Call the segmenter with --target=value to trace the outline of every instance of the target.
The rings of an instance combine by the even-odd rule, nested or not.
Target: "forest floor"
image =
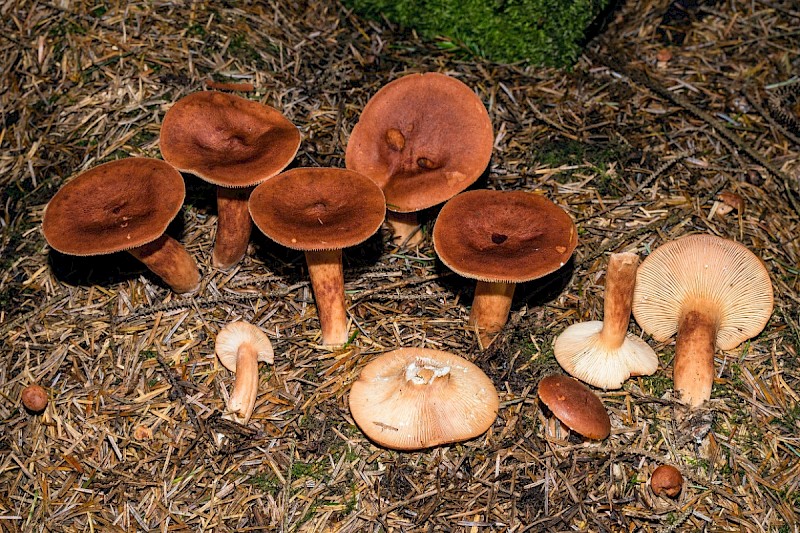
[[[474,57],[448,41],[423,43],[411,32],[358,18],[336,2],[75,2],[20,0],[0,3],[0,421],[0,531],[733,531],[798,531],[800,504],[800,244],[800,29],[800,12],[792,0],[732,0],[694,10],[682,21],[664,0],[623,1],[571,70],[497,64]],[[245,259],[231,272],[218,271],[209,263],[216,218],[213,189],[188,176],[186,205],[171,231],[199,261],[203,279],[197,294],[178,298],[127,254],[75,259],[49,250],[40,228],[45,204],[69,178],[102,162],[129,156],[159,157],[159,125],[171,103],[213,81],[251,83],[255,90],[241,95],[279,108],[303,133],[295,166],[343,166],[346,141],[366,102],[381,86],[405,73],[443,71],[471,86],[488,108],[496,136],[492,162],[477,187],[537,191],[569,211],[580,232],[573,260],[554,276],[518,287],[510,324],[489,348],[481,351],[467,322],[474,283],[454,275],[436,259],[429,237],[415,250],[397,248],[384,232],[345,253],[345,278],[354,340],[342,350],[323,349],[303,257],[255,234]],[[608,253],[625,250],[645,255],[667,241],[690,233],[707,233],[739,241],[764,260],[773,281],[776,308],[763,333],[733,351],[716,353],[716,375],[710,404],[687,418],[674,398],[671,379],[674,344],[649,341],[662,362],[655,375],[631,379],[618,391],[597,391],[611,415],[612,435],[599,443],[544,434],[547,421],[535,393],[540,377],[560,371],[552,352],[552,340],[571,323],[602,317],[603,285]],[[354,425],[347,404],[349,386],[375,355],[399,346],[447,349],[477,362],[501,394],[499,417],[487,433],[471,441],[417,452],[397,452],[375,446]],[[245,427],[222,417],[234,377],[214,357],[214,337],[223,325],[238,318],[253,322],[270,334],[276,364],[262,366],[256,412]],[[661,463],[675,464],[687,480],[676,500],[655,497],[647,482],[651,471]],[[20,391],[33,381],[46,387],[51,403],[38,417],[21,408]],[[745,201],[742,209],[721,215],[718,193],[732,191]],[[424,214],[428,233],[436,211]]]

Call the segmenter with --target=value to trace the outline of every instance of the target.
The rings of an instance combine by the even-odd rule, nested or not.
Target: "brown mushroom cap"
[[[350,410],[356,423],[369,438],[378,444],[392,449],[413,450],[474,438],[487,430],[496,418],[499,406],[499,398],[493,383],[477,366],[454,354],[437,350],[417,348],[401,348],[381,355],[364,367],[359,378],[352,386],[349,399]]]
[[[265,333],[255,325],[242,321],[230,322],[218,333],[215,343],[215,351],[220,361],[228,370],[235,372],[239,347],[243,344],[249,344],[257,353],[257,361],[273,364],[274,358],[273,348],[269,339]]]
[[[181,98],[166,113],[161,127],[160,148],[164,159],[182,171],[191,173],[211,183],[224,187],[245,187],[255,185],[277,174],[289,164],[296,154],[300,143],[300,134],[297,128],[277,110],[269,106],[230,94],[212,91],[200,91]]]
[[[572,430],[590,439],[602,440],[610,435],[610,418],[600,398],[586,386],[577,380],[563,375],[550,375],[541,380],[538,387],[538,395],[542,402],[549,408],[553,415]]]
[[[653,471],[650,481],[652,492],[658,496],[664,495],[674,499],[680,493],[683,483],[683,476],[677,468],[671,465],[661,465]]]
[[[103,164],[82,173],[64,185],[49,202],[44,213],[43,226],[44,236],[52,248],[62,253],[79,256],[97,255],[127,250],[152,242],[163,234],[182,206],[185,195],[184,181],[180,173],[164,161],[146,158],[127,158]]]
[[[296,168],[278,175],[255,188],[250,197],[250,211],[255,224],[269,238],[291,249],[307,251],[332,250],[354,246],[366,240],[378,230],[385,216],[385,200],[380,188],[368,178],[354,171],[335,168]]]
[[[25,408],[34,413],[40,413],[46,408],[48,401],[48,396],[46,390],[38,384],[31,384],[24,388],[21,393],[21,400]]]
[[[454,78],[439,73],[410,74],[393,81],[383,87],[369,100],[350,136],[346,151],[346,167],[370,177],[383,189],[389,211],[413,212],[441,203],[466,188],[480,177],[490,160],[494,140],[491,121],[482,102],[468,86]]]
[[[733,241],[706,234],[694,234],[668,242],[654,250],[642,263],[638,271],[632,309],[636,320],[645,331],[663,343],[676,334],[682,312],[689,306],[701,305],[718,319],[716,343],[721,350],[729,350],[761,332],[771,315],[773,307],[773,290],[769,275],[762,261],[743,245]]]
[[[577,245],[577,233],[571,217],[557,205],[540,195],[521,191],[474,190],[462,193],[449,200],[441,210],[434,227],[433,236],[435,251],[444,264],[462,276],[490,282],[521,282],[533,280],[555,271],[566,263]]]

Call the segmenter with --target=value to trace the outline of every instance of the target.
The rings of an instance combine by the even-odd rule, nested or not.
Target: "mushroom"
[[[21,393],[21,400],[24,407],[29,411],[37,414],[44,411],[48,402],[48,396],[46,390],[38,384],[31,384],[24,388]]]
[[[434,248],[442,262],[459,275],[478,280],[469,321],[478,331],[480,343],[485,348],[506,323],[516,283],[537,279],[555,271],[566,263],[578,242],[574,223],[565,211],[542,196],[522,191],[475,190],[462,193],[449,200],[441,210],[433,230]]]
[[[357,381],[353,383],[349,398],[350,410],[355,421],[367,437],[379,445],[398,450],[414,450],[471,439],[484,433],[495,421],[499,407],[499,398],[493,383],[477,366],[457,355],[444,351],[420,348],[401,348],[380,355],[364,367]]]
[[[183,293],[195,291],[199,285],[200,277],[196,262],[176,240],[165,234],[168,225],[180,211],[185,195],[184,181],[179,172],[163,161],[146,158],[126,158],[97,166],[81,174],[64,185],[49,202],[44,213],[43,226],[44,236],[51,247],[62,253],[78,256],[89,256],[127,251],[164,280],[175,292]]]
[[[600,398],[585,385],[574,378],[562,375],[551,375],[542,379],[538,386],[538,397],[548,408],[555,417],[570,429],[587,438],[597,440],[605,439],[610,433],[610,418]]]
[[[245,254],[252,228],[247,201],[253,187],[283,170],[295,158],[300,142],[300,133],[293,124],[274,108],[230,94],[212,91],[201,91],[189,95],[176,102],[165,115],[160,133],[160,149],[165,160],[183,172],[191,173],[217,186],[218,225],[212,258],[214,266],[221,269],[229,269],[238,263]]]
[[[644,341],[627,333],[631,312],[631,305],[639,257],[633,253],[618,253],[610,255],[606,279],[603,321],[590,321],[573,324],[557,337],[554,344],[555,357],[564,370],[571,375],[591,385],[605,389],[618,389],[631,375],[650,375],[658,369],[658,359],[652,348]]]
[[[673,498],[678,496],[682,489],[683,481],[683,477],[680,471],[675,467],[671,465],[660,465],[652,473],[650,481],[651,488],[654,494],[658,496],[665,496]]]
[[[367,239],[379,229],[385,215],[385,200],[380,188],[368,178],[354,171],[332,168],[296,168],[280,174],[256,187],[250,198],[250,211],[255,224],[267,237],[288,248],[304,251],[314,294],[322,332],[322,340],[324,345],[344,345],[348,339],[342,260],[342,249],[359,244]]]
[[[443,202],[462,191],[478,179],[489,163],[494,141],[491,121],[481,100],[468,86],[456,79],[440,73],[418,73],[404,76],[385,85],[367,103],[348,140],[345,159],[346,167],[366,175],[377,183],[384,191],[388,211],[387,220],[398,243],[414,245],[421,241],[416,212]]]
[[[714,375],[714,356],[716,348],[731,350],[746,340],[760,333],[769,319],[773,308],[773,291],[769,275],[762,261],[741,244],[712,235],[696,234],[670,241],[654,250],[639,266],[633,300],[633,313],[640,326],[657,341],[665,342],[677,333],[673,376],[675,388],[680,393],[680,401],[692,407],[697,407],[710,398]]]
[[[241,422],[246,424],[252,415],[258,391],[258,362],[265,362],[270,364],[274,363],[274,355],[271,343],[265,333],[254,325],[243,321],[238,321],[227,324],[216,336],[215,353],[224,367],[236,374],[233,391],[230,395],[227,408],[238,417]]]

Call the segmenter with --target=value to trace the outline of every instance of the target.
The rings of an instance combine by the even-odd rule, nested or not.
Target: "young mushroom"
[[[519,191],[474,190],[462,193],[454,197],[445,204],[438,217],[433,230],[434,249],[443,263],[459,275],[478,280],[469,319],[469,324],[477,329],[481,346],[487,347],[507,321],[516,284],[540,278],[561,268],[568,260],[577,245],[577,235],[573,221],[563,209],[540,195]]]
[[[200,276],[195,260],[176,240],[165,234],[167,227],[181,209],[185,194],[184,182],[179,172],[163,161],[146,158],[127,158],[103,164],[86,171],[64,185],[49,202],[46,208],[42,225],[45,238],[52,248],[64,254],[79,256],[90,256],[126,251],[143,263],[177,293],[193,292],[199,286]]]
[[[342,259],[342,249],[364,242],[378,230],[385,215],[385,200],[380,188],[368,178],[350,170],[331,168],[296,168],[280,174],[256,187],[250,198],[250,211],[255,224],[267,237],[288,248],[304,251],[319,316],[323,345],[344,345],[348,339]]]
[[[384,447],[400,450],[414,450],[471,439],[484,433],[495,421],[499,407],[499,398],[493,383],[477,366],[454,354],[438,350],[418,348],[402,348],[382,354],[365,366],[358,379],[352,386],[349,399],[350,411],[356,423],[371,440]]]
[[[761,260],[739,243],[711,235],[697,234],[670,241],[654,250],[639,267],[633,301],[633,314],[641,327],[658,341],[665,342],[677,333],[673,377],[680,401],[692,407],[697,407],[710,398],[714,375],[714,357],[716,349],[731,350],[746,340],[760,333],[771,316],[773,305],[773,290],[769,275]]]
[[[593,321],[577,323],[570,326],[555,339],[554,353],[558,362],[567,373],[591,385],[605,389],[618,389],[631,375],[650,375],[658,369],[658,359],[652,348],[644,341],[627,333],[630,320],[632,300],[639,257],[633,253],[618,253],[610,255],[606,278],[603,321]]]
[[[571,430],[589,439],[602,440],[610,435],[610,418],[602,402],[598,396],[582,383],[573,378],[562,375],[551,375],[542,379],[538,386],[538,396],[556,418]]]
[[[494,141],[491,120],[481,100],[468,86],[456,79],[440,73],[409,74],[385,85],[367,103],[348,141],[345,160],[346,167],[368,176],[382,188],[386,198],[388,223],[392,228],[395,240],[400,244],[417,245],[422,239],[415,213],[445,201],[466,188],[478,179],[489,163]]]
[[[258,362],[265,362],[270,364],[274,363],[274,355],[271,343],[265,333],[254,325],[243,321],[237,321],[228,324],[218,333],[215,346],[215,352],[223,366],[236,374],[233,392],[230,394],[227,409],[237,417],[239,421],[246,424],[249,420],[253,412],[258,391]]]
[[[653,472],[650,481],[651,489],[656,496],[665,496],[674,498],[678,496],[682,489],[683,481],[683,477],[680,471],[674,465],[659,465]]]
[[[253,187],[283,170],[295,158],[300,142],[300,134],[297,128],[277,110],[269,106],[233,95],[214,91],[201,91],[186,96],[176,102],[165,115],[160,133],[160,149],[165,160],[183,172],[187,172],[217,186],[217,200],[218,220],[212,260],[215,267],[225,270],[235,266],[245,254],[252,229],[252,224],[248,210],[248,199]]]
[[[21,393],[21,400],[24,407],[32,413],[38,414],[44,411],[48,402],[48,396],[46,390],[38,384],[31,384],[24,388]]]

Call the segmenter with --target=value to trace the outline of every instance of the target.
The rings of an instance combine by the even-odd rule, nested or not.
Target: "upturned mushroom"
[[[216,336],[215,352],[223,366],[236,374],[233,390],[229,397],[227,409],[237,417],[239,421],[246,424],[252,415],[258,393],[258,362],[265,362],[270,364],[274,363],[274,353],[271,343],[265,333],[256,326],[245,321],[238,321],[227,324]]]
[[[773,307],[773,290],[769,275],[761,260],[739,243],[711,235],[694,234],[668,242],[654,250],[639,267],[633,301],[633,314],[640,326],[657,341],[665,342],[677,334],[674,363],[673,380],[680,402],[696,408],[710,398],[714,375],[714,357],[716,349],[731,350],[761,332],[771,315]]]
[[[292,123],[274,108],[230,94],[212,91],[201,91],[189,95],[177,101],[166,113],[161,127],[160,148],[164,159],[181,171],[193,174],[204,180],[217,186],[217,202],[218,220],[212,260],[215,267],[228,270],[238,263],[245,254],[253,226],[248,211],[248,199],[253,187],[279,173],[294,159],[300,144],[300,133]]]
[[[571,430],[589,439],[602,440],[610,435],[610,418],[600,398],[587,386],[573,378],[562,375],[551,375],[542,379],[538,386],[538,396],[556,418]]]
[[[574,223],[568,214],[558,206],[540,195],[521,191],[474,190],[462,193],[454,197],[443,206],[434,226],[433,237],[435,251],[444,264],[459,275],[478,280],[468,323],[477,329],[482,347],[486,348],[507,321],[516,284],[537,279],[553,272],[565,265],[577,245],[577,234]]]
[[[346,167],[359,172],[374,180],[384,191],[388,211],[387,220],[399,244],[415,245],[421,241],[416,212],[443,202],[465,189],[479,178],[489,163],[494,141],[491,121],[481,100],[468,86],[456,79],[440,73],[408,74],[385,85],[367,103],[349,138],[345,156]]]
[[[48,203],[42,223],[44,236],[51,247],[64,254],[79,256],[91,256],[126,251],[143,263],[177,293],[191,292],[197,289],[200,279],[197,263],[180,243],[165,233],[168,226],[181,209],[185,194],[184,182],[179,172],[163,161],[146,158],[127,158],[103,164],[86,171],[64,185]]]
[[[491,380],[475,365],[457,355],[443,351],[419,348],[401,348],[380,355],[364,367],[357,381],[353,383],[349,398],[350,411],[357,425],[373,442],[388,448],[400,450],[414,450],[471,439],[484,433],[495,422],[499,407],[499,397]]]
[[[385,215],[385,200],[380,188],[368,178],[354,171],[334,168],[296,168],[280,174],[256,187],[250,198],[250,212],[257,227],[268,237],[278,243],[291,249],[304,251],[319,316],[323,345],[344,345],[348,339],[347,315],[345,303],[342,249],[364,242],[379,229]]]
[[[610,256],[606,276],[603,320],[577,323],[570,326],[557,337],[553,346],[556,359],[567,373],[591,385],[605,389],[618,389],[631,376],[651,375],[658,369],[658,359],[653,349],[638,337],[628,334],[633,294],[639,257],[633,253],[617,253]]]

